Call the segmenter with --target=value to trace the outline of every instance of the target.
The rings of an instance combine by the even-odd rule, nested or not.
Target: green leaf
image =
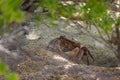
[[[8,65],[7,67],[3,62],[0,61],[0,75],[1,75],[5,74],[8,69]]]
[[[10,73],[4,77],[6,77],[6,80],[19,80],[19,76],[15,73]]]
[[[60,13],[63,17],[64,16],[68,18],[72,18],[73,17],[73,13],[76,11],[75,6],[71,5],[67,5],[69,6],[65,6],[63,9],[62,8]]]
[[[120,28],[120,16],[117,20],[117,24]]]
[[[21,4],[23,1],[24,0],[18,0],[12,1],[14,0],[8,0],[8,4],[6,4],[14,10],[18,10],[20,8]]]
[[[40,2],[40,6],[46,9],[47,11],[48,9],[49,14],[49,19],[50,17],[54,19],[58,19],[58,16],[59,12],[58,12],[61,7],[61,4],[59,0],[41,0]],[[48,14],[46,14],[47,15],[48,17]]]
[[[53,21],[50,22],[50,23],[53,27],[57,27],[58,25],[58,23],[56,23]]]
[[[104,2],[101,2],[97,0],[90,0],[86,3],[85,7],[84,5],[82,9],[83,11],[83,18],[87,19],[88,20],[92,20],[93,22],[98,21],[100,17],[102,17],[106,14],[107,14],[108,7],[106,6]]]
[[[112,29],[112,25],[116,22],[109,16],[107,15],[106,14],[98,24],[105,32],[111,31]]]
[[[18,12],[12,12],[9,22],[14,22],[12,21],[20,22],[24,20],[24,13],[20,11],[16,11]],[[17,13],[17,14],[16,15],[16,13]]]
[[[3,18],[4,17],[0,16],[0,29],[2,27],[3,23]]]
[[[1,5],[0,9],[1,15],[2,13],[3,21],[7,22],[5,23],[7,24],[11,22],[19,22],[23,21],[24,15],[25,14],[21,11],[20,10],[21,2],[22,4],[23,0],[14,0],[16,1],[10,0],[1,0],[0,3],[0,7]]]

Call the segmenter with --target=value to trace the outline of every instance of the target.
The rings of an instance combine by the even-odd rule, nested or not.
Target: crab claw
[[[77,56],[78,55],[80,50],[79,47],[74,48],[73,50],[65,52],[67,54],[71,56]]]

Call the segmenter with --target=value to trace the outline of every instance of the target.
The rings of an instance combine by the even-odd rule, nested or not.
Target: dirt
[[[41,60],[37,61],[35,60],[30,57],[26,56],[24,56],[24,57],[17,66],[16,70],[15,70],[20,76],[20,80],[120,80],[120,68],[118,67],[102,67],[91,65],[88,66],[88,65],[81,63],[78,64],[73,61],[70,60],[62,56],[58,54],[60,53],[50,51],[45,48],[44,48],[40,46],[40,47],[29,49],[29,51],[35,54],[34,56],[39,58]]]

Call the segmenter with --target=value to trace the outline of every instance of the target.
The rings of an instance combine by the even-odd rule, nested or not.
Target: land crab
[[[48,47],[49,48],[53,49],[54,50],[61,51],[59,52],[64,52],[71,56],[79,58],[79,60],[83,60],[82,59],[85,55],[87,59],[87,63],[89,66],[89,56],[94,62],[94,58],[91,54],[87,47],[81,47],[81,46],[80,42],[73,40],[69,40],[71,39],[66,38],[66,36],[61,36],[59,37],[54,39],[49,42]]]

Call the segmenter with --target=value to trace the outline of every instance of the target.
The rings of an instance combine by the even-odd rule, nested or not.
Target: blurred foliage
[[[58,14],[58,12],[61,7],[61,4],[59,0],[41,0],[39,4],[39,5],[45,9],[46,10],[48,10],[49,14],[48,14],[43,15],[48,17],[46,18],[57,19],[58,17],[59,12]]]
[[[15,73],[10,73],[5,76],[6,78],[6,80],[19,80],[19,76]]]
[[[4,63],[0,61],[0,75],[3,75],[7,73],[5,72],[9,69],[8,68]]]
[[[104,32],[107,32],[112,30],[112,26],[115,22],[113,18],[110,16],[109,11],[110,13],[109,8],[105,3],[107,0],[99,0],[101,1],[95,0],[89,0],[86,4],[86,5],[82,7],[83,13],[84,14],[82,14],[84,19],[88,20],[91,24],[96,24],[96,26],[101,28],[101,30],[102,28]]]
[[[74,5],[69,5],[65,6],[65,7],[61,9],[61,15],[66,17],[70,19],[71,17],[72,19],[73,15],[76,11],[76,9]]]
[[[60,16],[63,16],[69,19],[72,19],[75,12],[78,12],[83,15],[81,16],[83,19],[88,21],[90,25],[91,24],[97,24],[95,25],[99,27],[104,30],[102,31],[108,32],[106,31],[111,31],[112,29],[112,25],[116,22],[114,21],[119,21],[119,18],[118,20],[114,20],[109,13],[110,13],[110,10],[106,3],[110,0],[88,0],[82,8],[77,7],[77,9],[75,4],[71,4],[63,5],[65,4],[60,1],[62,0],[40,0],[38,3],[37,1],[38,5],[37,7],[40,7],[46,11],[46,13],[39,13],[37,17],[36,15],[36,21],[42,21],[46,19],[50,19],[52,25],[58,25],[53,22],[52,21],[56,20],[60,18]],[[0,0],[0,27],[2,27],[10,23],[15,22],[19,22],[24,21],[24,12],[20,10],[20,7],[24,0],[18,0],[12,1],[14,0]]]
[[[22,4],[23,0],[14,0],[16,1],[10,0],[0,0],[0,28],[4,28],[3,27],[7,30],[8,28],[8,24],[12,23],[13,22],[22,22],[24,19],[24,12],[20,10],[21,2]]]
[[[66,5],[64,6],[61,2],[61,0],[40,0],[39,5],[40,7],[45,8],[43,9],[47,11],[48,12],[41,14],[39,14],[35,19],[37,18],[37,20],[41,20],[41,21],[49,18],[51,21],[51,25],[55,26],[58,25],[54,23],[54,20],[56,20],[60,18],[60,16],[63,16],[69,19],[73,17],[73,13],[77,12],[76,11],[76,9],[74,5]]]
[[[116,22],[119,28],[120,26],[120,16],[116,21]]]
[[[74,5],[76,4],[70,4],[64,5],[63,2],[62,4],[60,0],[41,0],[39,6],[43,7],[41,8],[46,8],[44,9],[49,11],[48,12],[47,14],[39,14],[38,20],[49,19],[47,18],[51,19],[51,23],[52,23],[53,27],[55,25],[57,25],[52,22],[52,21],[53,21],[60,18],[60,16],[63,16],[69,19],[74,19],[74,15],[72,14],[75,14],[77,12],[80,14],[82,14],[76,17],[76,18],[80,17],[84,20],[88,21],[89,25],[96,25],[96,26],[101,28],[103,31],[101,32],[111,32],[113,29],[113,24],[115,24],[115,21],[119,22],[119,21],[112,18],[110,13],[110,9],[108,5],[106,3],[110,0],[88,0],[88,2],[84,3],[86,4],[81,7],[81,6]],[[75,7],[77,6],[77,8]]]
[[[0,76],[4,76],[6,80],[19,80],[19,76],[15,73],[9,72],[8,66],[6,65],[1,61],[0,62]]]

